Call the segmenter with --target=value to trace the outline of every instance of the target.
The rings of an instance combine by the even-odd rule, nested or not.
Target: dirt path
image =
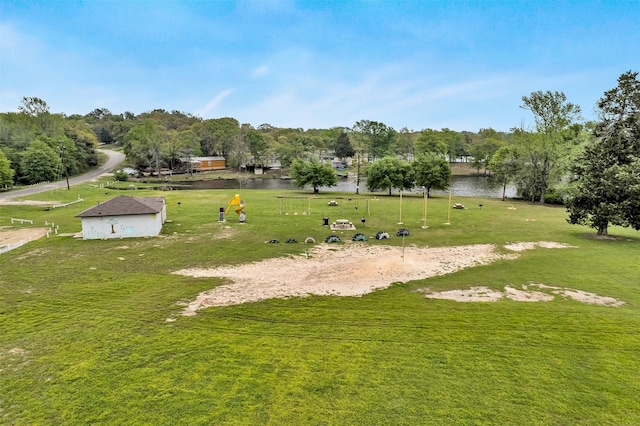
[[[302,297],[311,295],[360,296],[376,290],[388,287],[394,283],[423,279],[501,260],[517,258],[522,250],[569,248],[573,246],[552,242],[536,242],[516,243],[505,245],[506,252],[491,244],[436,248],[407,247],[403,253],[401,247],[377,246],[356,243],[339,246],[321,244],[310,251],[310,256],[303,255],[272,259],[243,265],[188,269],[173,272],[180,275],[196,277],[215,277],[226,278],[229,282],[199,294],[182,312],[187,316],[195,315],[198,310],[213,306],[224,306],[258,301],[273,298]],[[550,301],[557,295],[574,298],[589,303],[596,302],[610,306],[619,306],[624,303],[611,298],[602,298],[596,295],[584,293],[582,299],[576,297],[577,290],[540,285],[518,288],[506,286],[503,292],[483,287],[439,293],[433,293],[425,289],[425,297],[448,299],[460,301],[495,301],[505,298],[518,301]]]
[[[35,228],[31,227],[27,228],[14,229],[10,230],[5,228],[0,227],[0,247],[6,246],[8,245],[19,244],[21,241],[26,243],[26,242],[38,239],[45,235],[50,228]]]

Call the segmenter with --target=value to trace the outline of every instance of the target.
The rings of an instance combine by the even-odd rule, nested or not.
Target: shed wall
[[[83,239],[101,239],[122,238],[158,236],[161,230],[165,214],[164,210],[163,213],[142,215],[129,215],[82,218],[82,227]]]

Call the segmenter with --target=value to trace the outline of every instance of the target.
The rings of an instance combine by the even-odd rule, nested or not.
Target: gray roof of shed
[[[99,217],[110,216],[133,215],[161,213],[164,205],[164,197],[150,197],[138,198],[122,195],[85,210],[74,217]]]

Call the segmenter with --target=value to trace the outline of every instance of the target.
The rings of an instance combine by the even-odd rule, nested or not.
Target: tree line
[[[9,188],[16,184],[31,184],[58,178],[66,171],[73,176],[97,165],[97,147],[101,144],[122,146],[130,165],[140,171],[152,170],[159,175],[162,168],[174,169],[192,156],[224,156],[228,167],[235,168],[245,165],[266,166],[276,163],[289,170],[298,183],[311,184],[316,192],[320,186],[332,185],[333,175],[323,167],[323,161],[335,157],[350,161],[359,186],[361,176],[370,190],[402,190],[417,186],[426,189],[446,189],[450,175],[449,162],[469,161],[478,174],[488,175],[503,186],[515,185],[519,196],[543,204],[550,202],[564,203],[570,210],[570,222],[589,224],[605,234],[608,223],[638,228],[640,222],[639,131],[640,86],[637,72],[628,71],[619,77],[617,87],[606,92],[597,104],[599,116],[595,122],[582,122],[580,106],[570,103],[563,92],[537,91],[522,97],[521,107],[531,112],[535,125],[531,128],[518,127],[504,133],[488,128],[475,132],[446,129],[397,130],[383,123],[370,120],[359,120],[351,126],[323,129],[279,128],[265,123],[256,127],[229,117],[204,119],[185,112],[158,109],[136,115],[130,112],[115,114],[105,108],[98,108],[85,115],[70,115],[51,113],[45,101],[36,97],[24,97],[17,112],[0,113],[0,188]],[[606,205],[607,215],[595,212],[596,205]]]

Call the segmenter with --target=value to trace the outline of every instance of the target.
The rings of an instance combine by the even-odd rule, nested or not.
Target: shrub
[[[129,177],[127,173],[125,171],[121,170],[116,170],[118,171],[114,172],[114,177],[117,181],[124,182],[128,181]]]

